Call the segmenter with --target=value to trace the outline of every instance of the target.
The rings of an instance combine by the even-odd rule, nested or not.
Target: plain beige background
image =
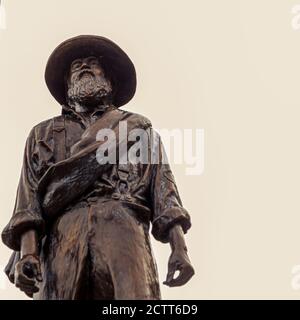
[[[44,0],[6,0],[8,30],[0,31],[1,148],[0,171],[1,182],[0,223],[1,230],[8,221],[12,212],[25,140],[30,129],[37,123],[58,114],[61,109],[48,92],[43,79],[45,63],[52,50],[63,40],[79,34],[99,34],[110,38],[121,46],[134,61],[138,74],[138,87],[136,96],[125,108],[149,117],[156,128],[205,128],[205,170],[201,176],[185,176],[185,165],[172,165],[184,205],[191,213],[193,226],[186,238],[191,258],[197,273],[185,287],[172,289],[162,286],[162,294],[164,299],[258,298],[300,298],[300,291],[292,290],[292,266],[300,264],[300,94],[300,32],[291,27],[291,8],[300,2],[285,0],[180,0],[117,0],[104,1],[96,0]],[[164,280],[170,251],[168,246],[152,240],[160,273],[160,282]],[[25,295],[1,279],[0,299],[23,299]],[[11,252],[0,244],[0,265],[4,266]]]

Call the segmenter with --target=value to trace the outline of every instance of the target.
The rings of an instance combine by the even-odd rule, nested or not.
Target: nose
[[[82,61],[82,63],[80,69],[85,69],[85,68],[89,69],[90,67],[87,61],[83,60],[85,61]]]

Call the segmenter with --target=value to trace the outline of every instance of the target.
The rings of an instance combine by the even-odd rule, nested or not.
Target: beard
[[[97,106],[107,100],[111,97],[112,90],[111,83],[103,76],[96,76],[90,72],[83,72],[81,76],[80,73],[76,80],[72,82],[69,86],[68,93],[68,98],[71,105],[78,104],[82,106],[91,107]]]

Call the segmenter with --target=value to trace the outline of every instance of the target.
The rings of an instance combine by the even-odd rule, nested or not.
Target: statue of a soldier
[[[133,97],[136,87],[136,75],[134,65],[126,54],[113,41],[97,36],[80,36],[65,41],[56,48],[48,60],[45,75],[46,83],[52,95],[62,106],[62,115],[41,122],[32,129],[26,143],[23,165],[13,215],[2,233],[2,241],[14,251],[5,271],[12,282],[29,296],[35,299],[161,299],[156,265],[152,252],[149,236],[149,226],[154,237],[161,242],[170,242],[172,251],[169,261],[166,285],[177,286],[185,284],[194,274],[187,252],[184,235],[191,226],[189,215],[182,205],[170,166],[163,161],[163,148],[160,139],[150,139],[155,135],[149,120],[143,116],[119,109]],[[121,149],[120,125],[126,121],[127,131],[144,130],[150,141],[157,141],[146,149],[154,153],[159,160],[155,163],[122,161],[131,143]],[[97,136],[102,129],[115,132],[116,162],[102,161],[106,154],[97,153],[102,145],[110,151],[111,142]],[[178,269],[179,273],[177,279],[173,276]]]

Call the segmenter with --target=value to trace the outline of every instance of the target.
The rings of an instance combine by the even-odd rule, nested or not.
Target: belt
[[[150,208],[140,201],[133,197],[131,201],[124,200],[120,198],[119,199],[115,199],[111,196],[108,195],[104,197],[91,197],[87,199],[86,199],[84,203],[78,203],[79,207],[81,204],[83,208],[92,205],[99,206],[103,205],[108,202],[113,201],[119,202],[121,207],[123,207],[126,212],[131,212],[129,213],[136,217],[135,218],[149,227],[150,222],[151,220],[152,212]],[[126,210],[127,208],[130,210]]]
[[[126,207],[130,209],[129,211],[141,222],[145,224],[149,227],[151,219],[152,213],[146,201],[142,201],[142,200],[135,197],[130,193],[130,186],[128,182],[129,170],[129,164],[119,164],[117,172],[118,176],[118,180],[115,188],[114,189],[110,187],[108,188],[101,187],[101,188],[92,192],[88,195],[81,199],[76,203],[68,207],[65,211],[68,211],[73,209],[87,207],[93,204],[100,204],[109,201],[119,201],[126,209]]]

